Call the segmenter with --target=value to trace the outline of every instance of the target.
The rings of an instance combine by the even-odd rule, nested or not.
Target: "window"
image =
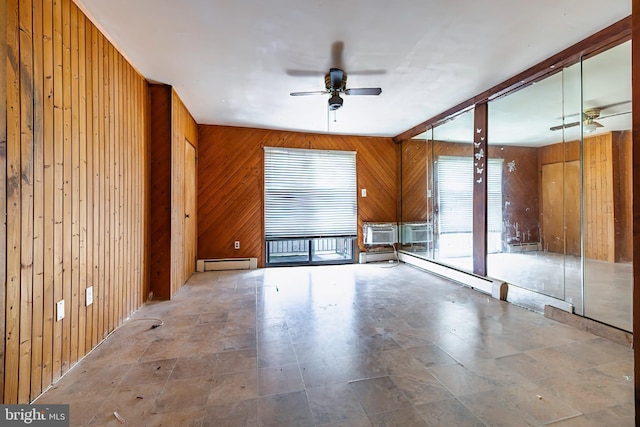
[[[460,253],[460,248],[470,247],[472,238],[473,218],[473,196],[474,166],[472,157],[439,156],[437,163],[437,179],[439,214],[439,249],[441,258],[469,256],[469,253]],[[503,159],[488,159],[488,249],[489,253],[501,252],[502,216],[502,171]]]
[[[357,205],[356,152],[312,150],[265,147],[265,186],[264,190],[265,238],[267,242],[267,264],[277,264],[334,262],[353,262],[354,257],[353,242],[357,234]]]

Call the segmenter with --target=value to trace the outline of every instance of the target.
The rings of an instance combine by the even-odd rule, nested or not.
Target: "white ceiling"
[[[488,142],[492,144],[537,147],[560,142],[580,139],[580,126],[575,126],[553,131],[549,128],[565,124],[574,123],[580,121],[580,112],[595,108],[601,108],[600,117],[595,121],[604,126],[591,133],[595,135],[604,132],[630,130],[632,124],[631,109],[632,82],[631,67],[631,42],[629,41],[587,59],[581,64],[574,64],[543,80],[506,96],[489,102]],[[452,142],[471,143],[474,137],[472,111],[468,111],[433,129],[416,136],[419,139],[433,139]]]
[[[632,1],[536,0],[437,1],[433,0],[309,0],[233,1],[211,0],[74,0],[141,73],[151,81],[169,84],[174,87],[198,123],[316,132],[384,136],[394,136],[439,113],[495,85],[630,14]],[[331,66],[341,66],[349,74],[348,87],[383,87],[381,96],[345,96],[344,107],[328,120],[327,96],[291,97],[289,92],[324,90],[323,76]],[[343,44],[342,58],[332,57],[332,47],[337,41]]]

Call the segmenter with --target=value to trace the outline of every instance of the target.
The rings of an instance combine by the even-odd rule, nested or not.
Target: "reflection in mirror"
[[[501,250],[488,255],[488,275],[506,282],[569,302],[577,313],[628,331],[632,330],[632,170],[631,107],[631,48],[627,42],[564,69],[528,87],[489,103],[489,159],[502,159],[502,193],[499,197],[502,207]]]
[[[557,132],[549,129],[562,121],[565,81],[566,75],[561,71],[537,83],[489,103],[489,160],[500,161],[501,186],[497,194],[489,195],[489,207],[493,196],[494,205],[501,214],[501,225],[488,223],[491,230],[497,235],[492,238],[498,242],[488,254],[487,269],[489,276],[556,298],[565,300],[565,270],[567,266],[567,239],[565,235],[565,219],[564,168],[565,150],[562,125]],[[578,270],[573,274],[579,287],[580,276],[579,247],[579,208],[577,217],[572,220],[577,227],[577,252],[573,253],[572,265]]]
[[[426,259],[433,259],[434,247],[432,191],[433,189],[431,157],[431,152],[433,145],[432,130],[430,129],[424,133],[402,143],[402,166],[401,221],[399,230],[402,249],[413,253]]]
[[[583,99],[582,117],[584,133],[583,154],[583,166],[584,266],[584,315],[628,331],[632,331],[632,296],[633,288],[632,265],[632,153],[631,83],[631,42],[629,41],[583,61],[582,67]],[[576,110],[573,117],[574,122],[579,120],[581,110]]]
[[[434,260],[467,271],[473,271],[473,195],[474,163],[473,159],[474,111],[470,110],[457,116],[451,120],[433,129],[432,157],[433,203],[433,214],[431,220],[434,232]]]

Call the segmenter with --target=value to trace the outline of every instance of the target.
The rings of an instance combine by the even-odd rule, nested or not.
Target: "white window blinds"
[[[348,236],[355,236],[357,232],[357,194],[356,171],[356,152],[296,149],[265,147],[264,186],[265,239],[270,240],[284,238],[302,238]]]
[[[474,166],[472,157],[439,156],[437,166],[439,214],[439,230],[441,234],[452,233],[471,233],[473,226],[473,196]],[[502,232],[502,171],[503,159],[492,158],[488,160],[488,167],[487,172],[488,178],[488,219],[488,232]]]

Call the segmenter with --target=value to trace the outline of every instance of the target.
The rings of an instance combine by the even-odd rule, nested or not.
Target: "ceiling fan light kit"
[[[331,68],[324,78],[325,90],[321,91],[293,92],[289,94],[292,96],[322,95],[328,94],[331,95],[328,102],[330,111],[335,111],[343,106],[343,100],[339,94],[343,94],[351,96],[356,95],[371,95],[376,96],[382,93],[382,88],[347,88],[347,73],[340,69],[336,68]]]

